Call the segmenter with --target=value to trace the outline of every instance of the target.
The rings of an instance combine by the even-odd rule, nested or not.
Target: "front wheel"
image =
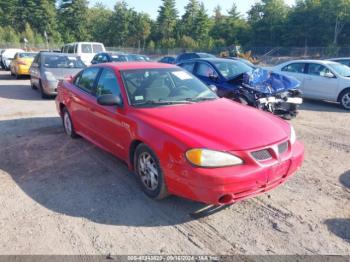
[[[140,182],[142,188],[146,195],[153,199],[158,199],[158,200],[166,198],[169,195],[165,183],[163,173],[160,167],[159,160],[155,154],[149,147],[144,144],[140,144],[137,148],[135,152],[134,163],[135,170]]]
[[[343,91],[340,96],[340,102],[343,108],[347,110],[350,110],[350,89],[347,89]]]
[[[62,118],[64,130],[66,134],[70,137],[74,139],[78,137],[78,136],[75,131],[71,118],[71,117],[67,109],[65,107],[63,110],[63,118]]]

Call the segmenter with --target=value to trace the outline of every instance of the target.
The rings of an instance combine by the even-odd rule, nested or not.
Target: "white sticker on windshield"
[[[135,96],[135,101],[139,101],[144,100],[144,97],[142,96]]]
[[[179,78],[181,80],[186,80],[193,79],[193,77],[191,75],[184,71],[175,71],[177,72],[172,72],[172,74]]]

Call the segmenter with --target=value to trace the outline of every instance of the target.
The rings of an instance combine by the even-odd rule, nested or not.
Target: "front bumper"
[[[194,168],[193,166],[191,171],[183,171],[182,173],[186,178],[178,180],[169,189],[170,192],[190,199],[208,204],[219,205],[224,205],[229,204],[267,192],[282,184],[298,171],[301,166],[304,159],[304,147],[301,143],[297,142],[292,147],[290,144],[290,149],[278,159],[273,159],[261,162],[253,160],[249,152],[232,152],[236,155],[245,160],[250,159],[240,166],[224,168],[207,169],[201,168]]]
[[[50,81],[42,79],[42,84],[43,90],[46,95],[57,95],[57,91],[58,83],[60,81]]]

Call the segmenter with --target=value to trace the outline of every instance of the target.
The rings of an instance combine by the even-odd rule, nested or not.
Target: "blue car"
[[[195,59],[181,63],[178,65],[193,74],[209,86],[216,86],[218,95],[223,97],[273,113],[280,116],[285,119],[291,119],[297,116],[299,106],[303,101],[301,97],[302,93],[298,88],[300,83],[297,79],[289,77],[260,68],[253,67],[238,60],[214,58],[207,58],[203,59]]]

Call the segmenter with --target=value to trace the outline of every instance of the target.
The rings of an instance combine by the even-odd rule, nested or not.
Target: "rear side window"
[[[292,63],[294,64],[290,64],[282,68],[282,71],[294,73],[305,73],[305,64],[303,63]]]
[[[108,69],[104,69],[99,79],[96,90],[96,95],[98,96],[111,94],[115,96],[121,95],[120,94],[120,89],[117,78],[115,74],[112,70]]]
[[[96,78],[100,70],[99,68],[94,67],[92,68],[88,68],[81,73],[79,78],[76,82],[77,86],[85,91],[90,92],[92,91]]]
[[[82,53],[92,53],[92,48],[91,44],[83,44],[82,43],[81,48]]]
[[[208,65],[210,64],[203,63],[199,63],[198,66],[197,70],[197,74],[200,76],[207,77],[209,78],[210,76],[217,75],[215,71],[212,66]]]
[[[72,45],[70,45],[68,49],[68,53],[72,53],[73,55],[74,51],[74,46]]]
[[[193,73],[195,64],[194,62],[192,63],[186,63],[181,65],[181,67],[189,72]]]
[[[102,52],[104,51],[102,45],[98,44],[93,44],[93,53],[97,53]]]

